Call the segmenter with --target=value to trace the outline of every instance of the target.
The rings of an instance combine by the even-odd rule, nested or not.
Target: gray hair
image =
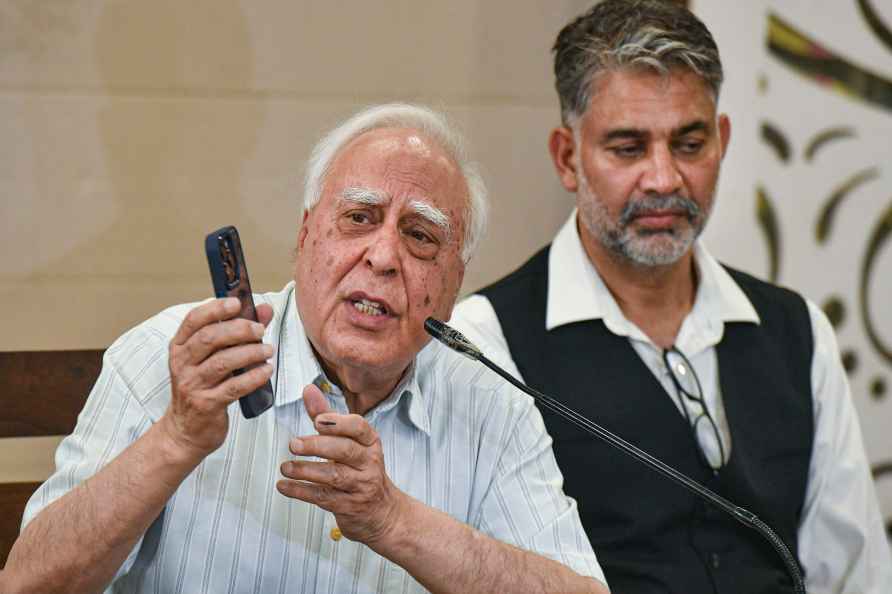
[[[453,128],[444,115],[426,107],[402,103],[392,103],[367,108],[350,117],[328,133],[315,145],[307,164],[304,187],[304,208],[307,212],[317,203],[321,195],[322,187],[331,165],[338,153],[352,140],[369,131],[386,128],[405,128],[414,129],[436,142],[457,164],[465,180],[468,190],[468,204],[465,210],[465,234],[462,245],[461,257],[466,264],[473,254],[485,230],[488,213],[487,189],[476,164],[469,159],[462,136]]]
[[[714,99],[718,100],[723,74],[718,48],[711,34],[703,23],[687,9],[673,0],[605,0],[598,3],[562,29],[553,45],[555,84],[560,99],[562,121],[571,128],[587,110],[591,99],[593,82],[601,73],[623,69],[650,69],[665,75],[675,68],[686,68],[700,76],[712,91]]]

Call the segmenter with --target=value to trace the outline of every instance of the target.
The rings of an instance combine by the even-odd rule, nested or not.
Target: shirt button
[[[720,566],[720,555],[717,553],[712,553],[709,557],[709,561],[712,568],[717,570]]]
[[[330,538],[335,541],[339,541],[342,537],[343,536],[341,531],[339,527],[337,526],[336,526],[331,529],[330,534]]]

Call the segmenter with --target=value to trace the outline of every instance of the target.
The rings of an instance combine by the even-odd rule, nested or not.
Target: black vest
[[[614,336],[600,320],[588,320],[545,331],[549,247],[545,247],[513,274],[480,291],[489,299],[499,319],[512,356],[525,381],[748,510],[772,527],[796,556],[798,527],[804,499],[813,437],[811,374],[813,339],[806,303],[797,295],[734,270],[728,270],[759,313],[761,324],[727,322],[717,352],[721,390],[732,437],[731,457],[716,477],[699,459],[694,436],[683,417],[625,337]],[[794,591],[781,559],[762,537],[674,483],[544,409],[546,427],[554,441],[554,452],[565,479],[564,491],[578,502],[581,520],[615,594],[676,593],[758,594]]]

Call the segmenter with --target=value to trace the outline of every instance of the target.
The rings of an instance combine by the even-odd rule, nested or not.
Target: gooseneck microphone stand
[[[480,350],[461,333],[435,318],[427,318],[424,325],[427,332],[448,347],[472,359],[480,362],[519,389],[533,397],[538,404],[634,458],[659,473],[677,483],[729,514],[741,523],[759,532],[773,547],[782,559],[793,582],[796,594],[806,594],[802,573],[796,560],[779,536],[753,513],[731,502],[632,444],[564,405],[557,400],[522,383],[484,356]]]

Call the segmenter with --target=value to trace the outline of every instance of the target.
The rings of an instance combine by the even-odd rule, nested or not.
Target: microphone
[[[424,323],[425,328],[428,333],[451,349],[456,351],[473,360],[479,360],[483,356],[480,350],[468,339],[463,334],[441,321],[428,317]]]
[[[424,327],[427,332],[446,346],[473,360],[480,362],[517,388],[533,397],[536,403],[611,445],[685,488],[729,514],[742,524],[757,531],[770,543],[781,558],[792,580],[796,594],[806,594],[802,573],[797,561],[781,538],[753,513],[733,503],[696,481],[674,469],[648,453],[564,405],[556,399],[531,388],[518,380],[483,355],[479,348],[461,333],[443,322],[430,317],[425,320]]]

